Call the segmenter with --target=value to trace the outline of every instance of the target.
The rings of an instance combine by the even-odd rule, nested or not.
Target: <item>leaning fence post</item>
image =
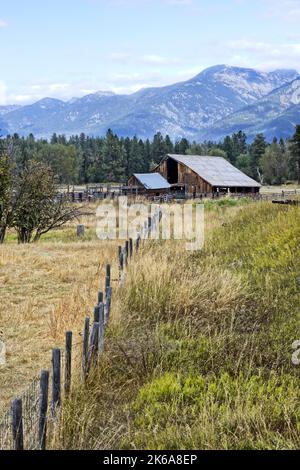
[[[86,317],[84,325],[83,342],[82,361],[82,366],[83,380],[85,380],[87,372],[88,364],[88,359],[89,339],[89,332],[90,318]]]
[[[43,370],[40,377],[40,394],[39,417],[39,447],[42,451],[46,449],[47,421],[48,400],[49,384],[49,371]]]
[[[24,450],[23,428],[22,405],[22,399],[15,399],[12,404],[12,432],[13,436],[14,450]]]
[[[66,348],[65,357],[65,380],[64,387],[66,397],[70,392],[71,386],[72,362],[72,333],[73,332],[69,331],[66,333],[66,337],[65,350]]]
[[[61,353],[60,349],[53,349],[52,354],[52,409],[52,413],[53,417],[55,417],[57,409],[60,406],[61,402]]]

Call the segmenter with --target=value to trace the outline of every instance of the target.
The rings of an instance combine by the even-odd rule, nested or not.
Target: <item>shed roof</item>
[[[232,165],[232,164],[222,157],[191,155],[182,155],[168,154],[165,158],[169,157],[185,165],[196,173],[208,183],[213,186],[228,187],[260,187],[261,185],[257,182]]]
[[[146,189],[169,189],[170,185],[164,177],[158,173],[151,173],[139,174],[135,173],[134,176],[145,188]]]

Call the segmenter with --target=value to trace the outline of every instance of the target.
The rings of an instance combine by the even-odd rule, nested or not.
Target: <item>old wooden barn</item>
[[[258,193],[260,189],[261,185],[238,169],[225,159],[221,157],[192,155],[181,155],[169,154],[164,157],[160,163],[154,170],[164,177],[173,188],[183,188],[186,193],[197,195],[212,193]]]

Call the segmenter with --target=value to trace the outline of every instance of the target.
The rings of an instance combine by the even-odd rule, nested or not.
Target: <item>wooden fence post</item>
[[[98,342],[98,354],[99,354],[103,353],[104,349],[104,345],[105,325],[105,320],[104,303],[100,304],[99,319],[99,323]]]
[[[104,321],[105,327],[108,323],[110,314],[111,307],[112,293],[112,289],[110,286],[107,290],[106,300],[104,312]]]
[[[60,349],[53,349],[52,354],[52,413],[53,417],[55,417],[57,409],[60,406],[61,402],[61,353]]]
[[[108,288],[110,287],[111,283],[111,266],[109,263],[106,267],[106,271],[105,286],[105,293],[106,293]]]
[[[100,304],[94,307],[94,322],[97,323],[99,322],[100,308]]]
[[[89,340],[89,334],[90,318],[86,317],[84,325],[83,341],[82,360],[82,368],[83,380],[85,380],[87,372],[88,366],[88,360]]]
[[[128,239],[125,243],[125,264],[128,265],[128,261],[129,249],[129,242]]]
[[[98,294],[98,304],[102,303],[103,301],[103,292],[99,291]]]
[[[119,246],[119,266],[121,274],[124,268],[124,259],[123,250],[121,246]]]
[[[83,225],[77,225],[77,237],[83,237],[85,233],[85,226]]]
[[[49,385],[49,371],[43,370],[40,377],[40,393],[39,416],[39,432],[38,430],[39,446],[40,450],[46,450],[47,422],[48,399]]]
[[[66,333],[65,354],[65,380],[64,387],[66,397],[70,393],[71,387],[72,364],[72,333],[73,332],[69,331]]]
[[[91,331],[89,344],[88,359],[87,372],[89,371],[92,364],[96,356],[96,353],[98,349],[99,328],[99,323],[94,322],[92,327],[92,331]]]
[[[15,399],[12,404],[12,432],[13,436],[14,450],[24,450],[23,428],[22,405],[22,399]]]
[[[131,259],[133,255],[133,240],[131,237],[129,240],[129,253]]]

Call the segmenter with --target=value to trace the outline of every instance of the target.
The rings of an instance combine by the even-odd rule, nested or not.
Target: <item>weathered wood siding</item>
[[[192,194],[193,192],[200,193],[208,193],[212,192],[212,186],[205,181],[196,173],[183,164],[181,163],[177,163],[178,167],[178,184],[186,185],[186,191]],[[163,160],[160,164],[156,169],[156,172],[159,172],[164,178],[168,180],[168,175],[167,160]]]

